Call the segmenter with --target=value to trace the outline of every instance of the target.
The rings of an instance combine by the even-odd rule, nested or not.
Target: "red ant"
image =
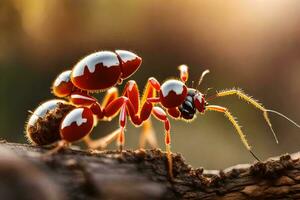
[[[173,177],[172,167],[170,125],[169,116],[176,119],[191,120],[195,119],[196,113],[204,114],[207,111],[214,111],[223,113],[233,125],[237,132],[242,142],[249,152],[253,155],[255,159],[259,160],[257,156],[253,153],[240,126],[234,117],[227,108],[216,105],[211,105],[207,103],[216,98],[231,95],[236,95],[240,98],[251,104],[263,112],[264,117],[272,132],[277,143],[279,143],[268,116],[268,112],[275,113],[285,118],[295,125],[300,128],[298,124],[288,118],[284,115],[276,111],[264,108],[259,102],[243,92],[241,89],[235,89],[223,90],[208,98],[196,88],[190,88],[185,85],[188,79],[188,67],[184,65],[179,66],[180,74],[180,80],[172,79],[168,80],[161,84],[153,77],[148,79],[144,92],[140,99],[138,86],[135,81],[131,80],[126,83],[122,96],[118,97],[117,89],[113,86],[132,75],[139,67],[141,63],[141,58],[131,52],[125,51],[118,51],[114,52],[102,51],[87,56],[74,66],[73,70],[65,71],[58,76],[53,85],[53,93],[59,97],[67,97],[70,103],[76,106],[73,110],[68,113],[63,119],[60,126],[60,132],[61,140],[58,146],[50,153],[54,152],[70,143],[83,139],[90,148],[103,148],[116,138],[118,142],[121,152],[125,142],[124,132],[128,117],[135,126],[143,125],[144,127],[140,145],[143,146],[146,140],[153,146],[156,146],[156,142],[153,132],[150,120],[151,115],[164,123],[165,135],[165,141],[170,177]],[[119,124],[120,128],[103,138],[96,140],[92,140],[89,135],[98,120],[110,120],[118,114],[119,112]],[[42,104],[42,108],[36,110],[31,118],[35,118],[55,107],[60,100],[54,100],[45,103],[52,106]],[[90,93],[107,90],[107,93],[101,105]],[[204,77],[210,70],[205,70],[202,74],[198,83],[200,85]],[[31,125],[35,121],[30,119],[28,124]]]

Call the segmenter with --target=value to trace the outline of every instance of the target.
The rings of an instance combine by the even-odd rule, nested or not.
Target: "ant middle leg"
[[[140,109],[140,104],[139,91],[137,85],[134,81],[129,81],[125,86],[123,96],[117,97],[118,93],[116,89],[112,89],[108,91],[101,106],[99,104],[95,106],[95,110],[100,110],[100,115],[101,120],[105,121],[109,121],[113,118],[120,112],[119,120],[120,128],[108,135],[104,137],[97,140],[93,140],[88,136],[85,137],[84,140],[87,145],[92,148],[104,148],[110,143],[114,140],[118,138],[118,143],[121,150],[125,142],[124,131],[127,119],[127,115],[129,115],[133,124],[139,126],[143,121],[143,129],[141,139],[149,142],[152,147],[156,147],[157,143],[156,139],[149,117],[151,113],[152,107],[152,103],[148,99],[154,99],[155,93],[155,86],[156,88],[160,87],[158,82],[154,78],[150,78],[146,86],[142,99],[142,105]],[[103,107],[103,112],[101,108],[101,107]]]
[[[91,108],[96,116],[97,116],[97,120],[95,120],[94,126],[96,126],[99,120],[104,121],[111,121],[113,117],[114,117],[118,114],[116,113],[112,116],[107,117],[106,115],[105,117],[102,109],[106,108],[111,102],[118,98],[118,90],[116,87],[112,87],[107,91],[101,104],[97,103],[93,104]],[[95,140],[90,137],[90,135],[87,135],[83,140],[89,148],[96,149],[104,149],[109,144],[113,141],[116,136],[119,129],[117,129],[111,133],[106,136],[103,137]]]
[[[134,115],[139,115],[139,119],[138,123],[144,123],[142,122],[149,123],[145,120],[148,120],[151,114],[151,113],[158,119],[163,122],[164,122],[165,132],[165,141],[167,157],[168,165],[168,172],[171,179],[173,179],[173,167],[172,160],[171,143],[170,128],[170,124],[169,120],[165,111],[159,107],[153,107],[153,103],[154,104],[160,101],[158,97],[156,97],[156,91],[160,90],[160,85],[158,81],[154,78],[149,78],[146,86],[144,92],[141,102],[141,107],[140,109],[136,109]],[[132,104],[139,104],[138,98],[137,93],[138,95],[138,89],[136,83],[133,81],[129,81],[127,89],[125,95],[130,99],[129,102],[133,101]],[[130,110],[128,110],[131,117],[132,119],[133,114],[130,114]]]
[[[163,122],[164,122],[165,136],[165,144],[167,156],[168,166],[168,172],[171,179],[173,179],[174,178],[173,173],[173,164],[171,148],[171,142],[170,127],[171,129],[169,118],[168,120],[166,112],[162,109],[162,108],[154,106],[152,110],[152,114],[159,120]]]
[[[105,95],[103,100],[101,104],[101,107],[104,108],[110,103],[114,100],[118,98],[119,94],[118,93],[118,89],[115,87],[110,88],[108,91],[107,89],[106,95]]]
[[[147,142],[153,148],[157,148],[157,142],[156,135],[153,129],[151,121],[149,117],[151,115],[151,111],[156,99],[156,91],[160,88],[160,84],[158,82],[155,78],[149,78],[145,87],[143,94],[141,98],[139,96],[139,91],[138,86],[135,81],[132,80],[127,83],[124,90],[124,96],[128,97],[130,101],[134,108],[134,113],[130,114],[131,120],[133,124],[138,125],[142,124],[142,130],[139,145],[141,149],[144,149]]]

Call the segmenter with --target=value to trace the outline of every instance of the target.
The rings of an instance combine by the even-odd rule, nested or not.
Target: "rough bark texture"
[[[3,141],[0,145],[0,199],[41,199],[45,200],[54,199],[123,199],[220,199],[224,200],[235,199],[300,199],[300,152],[292,155],[286,155],[270,160],[249,165],[238,165],[223,171],[213,172],[201,169],[194,169],[185,163],[182,156],[178,154],[173,154],[175,180],[170,181],[167,174],[166,155],[159,150],[139,151],[125,151],[121,154],[115,151],[91,152],[68,149],[51,156],[42,156],[47,149],[28,145],[7,143]]]

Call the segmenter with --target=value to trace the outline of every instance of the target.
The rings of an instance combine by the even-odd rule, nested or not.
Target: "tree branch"
[[[68,149],[48,157],[42,156],[48,149],[34,146],[2,142],[0,146],[0,199],[114,199],[212,199],[220,199],[224,200],[235,199],[300,199],[300,152],[292,155],[286,155],[270,160],[249,165],[238,165],[222,171],[212,172],[201,168],[195,169],[185,163],[182,156],[178,154],[173,154],[175,181],[170,181],[167,174],[166,155],[159,150],[135,151],[125,151],[121,154],[115,151],[91,152]]]

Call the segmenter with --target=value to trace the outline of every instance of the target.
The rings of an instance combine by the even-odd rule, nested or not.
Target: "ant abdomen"
[[[66,115],[68,113],[75,107],[64,100],[53,99],[45,102],[38,106],[35,110],[31,115],[26,125],[26,136],[28,140],[31,144],[38,145],[48,145],[56,142],[61,140],[60,131],[60,125],[63,119]]]

